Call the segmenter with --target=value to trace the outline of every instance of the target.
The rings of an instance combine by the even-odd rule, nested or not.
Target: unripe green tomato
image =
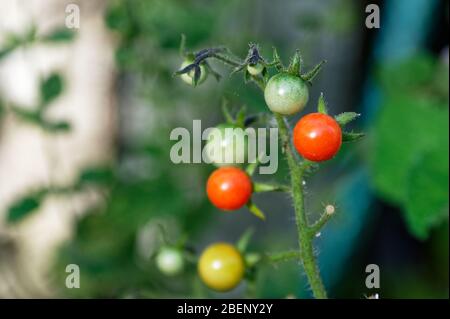
[[[181,79],[186,83],[192,85],[194,84],[193,81],[195,71],[193,68],[192,70],[186,73],[181,74]],[[201,72],[200,77],[197,83],[197,85],[201,84],[202,83],[206,80],[207,76],[207,71],[204,65],[200,63],[200,70]],[[186,59],[181,65],[180,69],[184,68],[193,62],[192,60]]]
[[[302,110],[308,101],[309,95],[307,84],[300,77],[286,73],[280,73],[273,76],[267,83],[264,93],[266,103],[271,111],[277,113],[284,115],[292,115]]]
[[[228,165],[226,166],[240,164],[245,162],[247,156],[248,140],[248,136],[245,132],[244,129],[238,126],[230,124],[220,124],[209,133],[206,144],[204,149],[206,158],[213,164],[218,167]]]
[[[248,72],[252,75],[255,76],[259,75],[262,71],[263,71],[264,67],[261,63],[256,63],[258,64],[252,65],[248,64],[247,67]]]
[[[159,270],[166,275],[171,276],[178,274],[183,270],[184,264],[183,256],[181,251],[175,248],[171,247],[162,247],[156,257],[156,264]]]

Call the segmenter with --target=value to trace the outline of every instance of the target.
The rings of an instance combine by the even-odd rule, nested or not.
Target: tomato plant
[[[243,278],[245,270],[244,260],[241,254],[233,245],[225,243],[215,243],[206,248],[201,255],[198,264],[198,272],[200,277],[205,284],[212,289],[222,292],[230,290],[237,286]]]
[[[206,60],[214,58],[233,68],[232,74],[243,71],[245,82],[253,82],[263,91],[265,100],[278,127],[279,137],[289,170],[290,178],[290,185],[275,185],[252,183],[251,176],[257,163],[249,163],[245,171],[239,168],[230,166],[218,168],[209,176],[206,187],[206,192],[209,199],[218,209],[229,210],[237,210],[246,204],[250,211],[263,220],[266,216],[251,201],[252,192],[279,191],[289,192],[293,198],[298,237],[299,250],[278,253],[267,259],[273,262],[295,258],[301,261],[314,297],[319,298],[327,298],[327,294],[320,275],[313,249],[313,240],[325,224],[335,213],[335,207],[329,204],[325,206],[322,214],[313,224],[308,220],[304,204],[304,180],[310,172],[314,163],[330,159],[339,151],[342,142],[354,141],[362,137],[362,133],[344,132],[340,129],[359,115],[351,112],[340,114],[334,117],[329,116],[323,93],[318,100],[318,112],[304,116],[297,124],[294,130],[292,140],[286,116],[302,111],[309,99],[308,86],[321,69],[325,61],[321,62],[308,72],[302,73],[302,59],[298,50],[292,58],[289,66],[285,67],[274,47],[273,60],[269,62],[260,55],[258,45],[251,44],[247,57],[243,60],[233,55],[227,48],[211,48],[198,51],[192,64],[185,66],[174,74],[184,75],[195,69],[197,73],[193,84],[198,84],[200,68],[202,64],[208,65],[208,71],[213,72]],[[220,291],[226,291],[236,286],[243,277],[244,263],[239,251],[227,244],[216,244],[207,249],[200,258],[198,266],[200,277],[210,288]],[[263,259],[260,254],[246,254],[248,273],[254,273],[255,268]],[[230,153],[235,153],[234,145],[230,143],[224,150]],[[276,69],[275,75],[269,76],[269,69]],[[302,157],[299,161],[295,154],[296,149]],[[230,118],[228,112],[224,112],[226,119]],[[252,280],[251,274],[247,279]]]
[[[250,199],[252,192],[252,183],[250,177],[241,169],[234,167],[223,167],[215,170],[208,179],[206,188],[208,197],[209,199],[217,208],[225,210],[237,210],[246,204]]]
[[[301,118],[294,127],[293,134],[293,142],[296,149],[303,157],[311,161],[317,162],[329,160],[339,151],[342,143],[342,132],[340,126],[334,118],[328,115],[320,113],[311,113]]]

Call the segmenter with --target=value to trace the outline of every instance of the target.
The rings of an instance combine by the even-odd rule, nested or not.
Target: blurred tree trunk
[[[46,198],[39,210],[16,225],[10,226],[5,221],[8,208],[12,202],[34,190],[51,185],[67,186],[73,182],[82,168],[97,164],[109,163],[113,160],[116,125],[114,50],[114,43],[104,26],[103,15],[106,1],[8,0],[0,2],[0,49],[4,43],[7,33],[22,34],[34,23],[37,27],[37,32],[45,34],[54,29],[64,27],[67,4],[72,3],[79,5],[81,15],[79,29],[75,29],[76,37],[72,42],[60,44],[34,44],[28,47],[17,49],[0,62],[0,98],[10,105],[32,108],[38,103],[40,78],[53,72],[59,73],[64,77],[65,89],[61,96],[57,98],[49,110],[49,118],[69,120],[73,129],[67,133],[50,134],[31,124],[25,123],[9,112],[3,115],[0,128],[0,297],[52,297],[53,287],[50,283],[53,275],[50,270],[55,250],[62,241],[70,237],[74,218],[84,213],[89,206],[99,201],[99,194],[93,192]]]

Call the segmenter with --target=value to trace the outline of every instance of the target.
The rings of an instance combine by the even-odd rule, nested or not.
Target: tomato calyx
[[[284,67],[280,57],[276,49],[274,47],[273,52],[273,62],[269,66],[275,66],[280,73],[282,72],[287,73],[300,78],[304,81],[310,85],[312,85],[312,81],[317,75],[320,71],[327,60],[323,60],[317,64],[309,71],[305,73],[302,73],[303,65],[303,60],[300,51],[296,50],[295,54],[291,59],[289,66],[286,68]]]
[[[252,76],[257,76],[262,75],[264,78],[267,74],[267,68],[268,64],[264,58],[260,55],[258,44],[250,43],[248,52],[247,56],[242,63],[235,67],[231,73],[232,74],[242,71],[244,71],[244,79],[247,83]]]
[[[226,51],[226,48],[215,48],[203,49],[197,52],[189,52],[185,50],[186,38],[184,34],[181,36],[180,47],[180,54],[185,60],[191,63],[184,65],[177,71],[173,74],[179,76],[185,74],[192,75],[192,83],[194,87],[201,83],[201,79],[205,77],[205,73],[211,73],[219,82],[221,75],[212,68],[206,59],[212,57],[217,57],[217,55]]]

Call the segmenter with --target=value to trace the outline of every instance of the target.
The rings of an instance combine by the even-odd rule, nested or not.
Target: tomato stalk
[[[305,210],[304,201],[303,178],[308,162],[303,162],[299,165],[295,159],[289,141],[289,133],[285,123],[281,115],[275,114],[275,116],[279,129],[279,134],[282,145],[285,145],[285,151],[287,162],[291,174],[291,182],[292,194],[294,205],[298,237],[298,242],[300,250],[299,258],[302,263],[314,296],[315,298],[322,299],[327,298],[327,294],[320,275],[315,256],[314,257],[312,241],[314,237],[311,236],[310,227],[307,220]]]

